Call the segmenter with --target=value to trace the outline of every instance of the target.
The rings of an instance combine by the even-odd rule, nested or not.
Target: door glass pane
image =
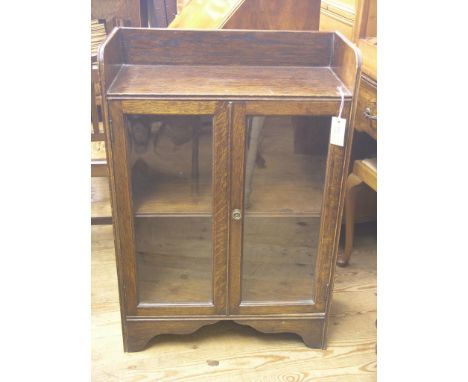
[[[139,302],[147,304],[182,303],[212,303],[212,241],[211,237],[212,213],[212,143],[213,121],[212,117],[191,116],[165,116],[133,115],[127,117],[127,137],[129,149],[134,217],[135,245],[137,264],[137,283]]]
[[[330,119],[326,117],[247,117],[245,171],[244,216],[242,271],[242,301],[308,301],[313,298],[314,288],[314,276],[319,234],[321,209],[329,135]]]

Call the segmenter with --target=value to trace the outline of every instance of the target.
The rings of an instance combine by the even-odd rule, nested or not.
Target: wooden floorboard
[[[154,338],[145,351],[134,353],[123,353],[116,273],[114,257],[112,226],[92,226],[92,381],[298,381],[376,381],[376,236],[374,232],[358,232],[350,266],[337,269],[335,289],[329,326],[329,345],[326,351],[308,349],[297,335],[290,334],[262,334],[251,328],[228,322],[223,322],[202,328],[194,334],[181,336],[165,335]]]

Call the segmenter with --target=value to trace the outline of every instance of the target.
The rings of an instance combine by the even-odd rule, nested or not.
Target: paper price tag
[[[330,143],[339,146],[344,146],[344,141],[346,129],[346,119],[337,117],[332,117],[331,131],[330,136]]]

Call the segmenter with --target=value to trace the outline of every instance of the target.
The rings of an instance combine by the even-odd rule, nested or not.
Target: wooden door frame
[[[326,170],[321,213],[319,238],[314,278],[314,292],[310,300],[282,303],[277,301],[253,302],[242,303],[242,261],[243,219],[236,221],[230,218],[229,243],[229,315],[294,314],[304,314],[325,313],[327,308],[327,299],[330,293],[332,265],[337,253],[340,226],[339,223],[342,212],[342,195],[341,186],[346,174],[346,168],[348,164],[347,155],[350,149],[352,137],[351,100],[346,99],[342,116],[347,119],[348,123],[345,141],[345,145],[341,147],[329,144],[326,165]],[[254,115],[299,116],[329,116],[338,115],[340,101],[335,103],[328,101],[316,100],[312,101],[270,101],[236,102],[232,111],[231,137],[230,142],[231,164],[231,210],[240,209],[244,217],[244,202],[245,152],[246,117]]]
[[[150,317],[192,315],[221,315],[226,314],[228,227],[229,202],[228,187],[229,176],[228,167],[228,136],[231,106],[228,102],[218,101],[170,101],[169,100],[143,100],[110,100],[108,104],[110,123],[107,134],[111,150],[114,154],[109,161],[111,176],[112,211],[116,233],[116,257],[121,304],[126,310],[121,314],[127,318],[138,317]],[[129,163],[127,137],[125,129],[125,116],[130,114],[177,115],[213,115],[213,134],[212,153],[213,157],[212,210],[212,249],[213,253],[212,270],[212,303],[170,304],[172,303],[138,304],[137,277],[133,204]]]

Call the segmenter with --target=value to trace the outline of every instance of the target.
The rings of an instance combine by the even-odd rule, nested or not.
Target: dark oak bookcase
[[[183,334],[222,320],[231,320],[267,333],[292,332],[301,336],[307,346],[325,348],[327,319],[331,296],[344,196],[343,191],[349,163],[356,90],[360,76],[360,55],[358,50],[340,34],[327,32],[218,30],[205,31],[119,28],[114,30],[99,50],[99,63],[104,99],[104,110],[124,345],[126,351],[141,351],[154,335],[169,333]],[[329,145],[330,117],[337,115],[342,102],[347,125],[344,146]],[[298,116],[311,117],[308,123]]]

